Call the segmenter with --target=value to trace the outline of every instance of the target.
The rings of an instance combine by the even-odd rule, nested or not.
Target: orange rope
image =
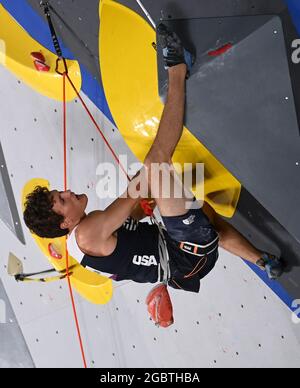
[[[85,356],[79,323],[75,304],[73,292],[70,279],[69,264],[69,257],[67,249],[67,244],[65,239],[66,264],[66,269],[68,285],[72,304],[73,313],[75,321],[81,352],[84,366],[84,368],[87,368],[86,358]],[[67,125],[66,120],[67,122],[66,115],[66,86],[65,79],[67,74],[65,72],[63,75],[63,132],[64,154],[64,190],[67,190]]]
[[[103,133],[100,128],[92,114],[83,100],[75,86],[67,73],[66,76],[73,89],[77,95],[86,111],[98,131],[102,137],[107,146],[111,152],[116,161],[123,171],[129,181],[131,180],[125,169],[121,163],[120,160],[115,152],[111,146]]]

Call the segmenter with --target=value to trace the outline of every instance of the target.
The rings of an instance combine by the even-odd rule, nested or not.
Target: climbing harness
[[[164,232],[165,229],[161,223],[159,223],[152,209],[152,214],[149,214],[154,224],[158,227],[159,235],[158,244],[160,261],[158,269],[158,277],[162,282],[151,290],[146,299],[147,308],[150,315],[151,319],[155,322],[156,326],[166,328],[174,323],[173,310],[171,299],[167,287],[171,276],[169,263],[170,259]]]
[[[219,236],[217,236],[214,240],[209,243],[205,245],[196,244],[188,242],[180,242],[179,247],[181,250],[185,252],[196,256],[203,257],[208,255],[212,253],[216,250],[218,249],[219,241]]]

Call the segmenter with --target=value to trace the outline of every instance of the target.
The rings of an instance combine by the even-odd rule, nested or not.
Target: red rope
[[[66,241],[65,239],[66,262],[66,267],[68,286],[72,304],[73,313],[75,321],[78,337],[80,347],[84,366],[84,368],[87,368],[86,358],[85,355],[79,324],[75,303],[74,298],[73,292],[70,279],[69,264],[69,256],[68,254]],[[63,75],[63,132],[64,154],[64,190],[67,190],[67,129],[66,120],[67,122],[66,113],[66,84],[65,80],[66,76],[66,72]]]
[[[70,78],[68,74],[66,74],[66,76],[71,85],[73,89],[77,95],[86,111],[94,124],[98,131],[102,137],[107,146],[111,152],[116,161],[123,171],[129,181],[131,180],[125,169],[121,163],[120,160],[117,155],[114,151],[112,147],[110,145],[108,141],[94,118],[92,114],[83,100],[80,95],[74,84]]]

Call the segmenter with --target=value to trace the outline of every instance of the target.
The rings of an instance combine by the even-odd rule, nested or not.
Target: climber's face
[[[53,203],[53,210],[58,214],[64,216],[64,221],[60,224],[61,229],[71,229],[77,225],[85,215],[85,211],[88,203],[88,197],[84,194],[77,195],[69,190],[60,192],[56,190],[51,191],[51,196]]]

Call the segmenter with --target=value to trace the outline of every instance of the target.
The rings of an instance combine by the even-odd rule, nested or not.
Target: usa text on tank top
[[[141,283],[155,283],[158,279],[159,254],[158,245],[158,240],[159,232],[157,226],[146,223],[136,222],[130,217],[117,232],[117,245],[113,253],[108,256],[101,256],[97,257],[93,256],[85,255],[81,263],[85,267],[89,267],[99,271],[117,275],[117,281],[128,279]]]

